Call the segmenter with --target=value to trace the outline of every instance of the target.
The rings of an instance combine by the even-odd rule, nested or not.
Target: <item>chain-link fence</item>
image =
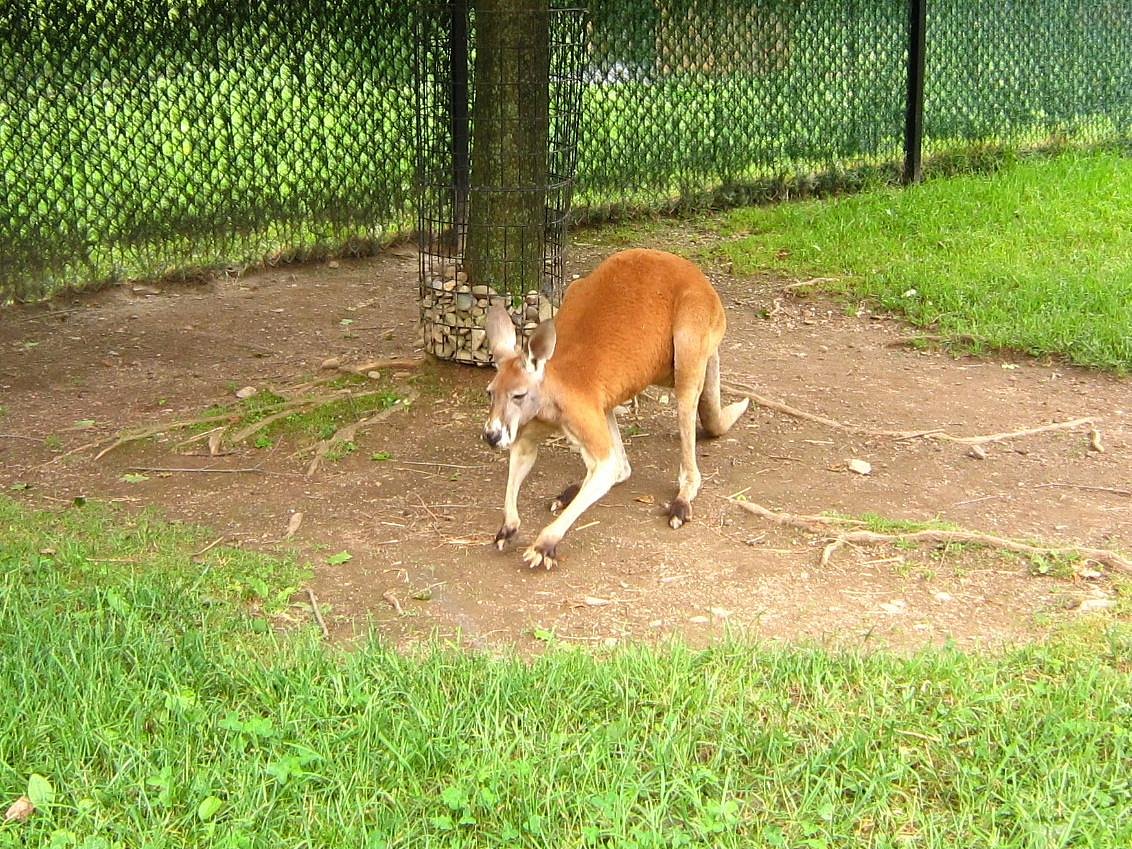
[[[414,2],[226,2],[222,0],[8,0],[0,7],[0,296],[31,297],[61,285],[167,273],[268,257],[284,259],[326,249],[365,245],[411,227],[413,172],[412,42]]]
[[[335,250],[364,251],[414,227],[413,64],[416,0],[266,3],[259,0],[0,0],[0,300],[38,297],[64,285],[171,273]],[[579,214],[599,217],[620,210],[734,203],[829,186],[845,187],[871,172],[898,174],[904,150],[909,0],[587,0],[590,50],[583,79],[582,131],[574,205]],[[924,130],[928,157],[978,145],[1127,142],[1132,134],[1132,0],[928,0]]]

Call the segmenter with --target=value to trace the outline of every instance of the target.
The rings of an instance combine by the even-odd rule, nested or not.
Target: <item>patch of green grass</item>
[[[309,409],[300,409],[273,422],[255,434],[253,444],[258,448],[271,448],[281,435],[309,440],[329,438],[342,426],[394,405],[401,400],[401,396],[391,387],[370,392],[362,392],[336,399]],[[233,415],[233,421],[229,427],[234,432],[276,414],[286,399],[275,393],[266,390],[232,404],[214,405],[203,412],[202,417]],[[347,375],[330,382],[327,386],[333,390],[351,387],[366,383],[366,379]],[[343,443],[330,459],[337,460],[357,449],[352,443]],[[193,425],[193,430],[200,432],[216,427],[214,422]]]
[[[285,606],[298,573],[293,563],[231,549],[213,548],[198,565],[188,556],[208,539],[198,531],[95,507],[37,514],[0,498],[0,692],[20,695],[0,701],[0,799],[14,799],[34,784],[39,799],[51,799],[25,823],[0,825],[0,847],[63,846],[273,847],[277,846],[442,847],[948,847],[1127,846],[1132,839],[1132,683],[1132,634],[1125,625],[1094,623],[1084,635],[990,657],[937,649],[906,657],[726,642],[707,650],[635,647],[600,656],[551,644],[539,659],[497,658],[440,646],[406,657],[369,640],[346,654],[323,644],[315,627],[280,636],[254,610]]]
[[[895,519],[872,513],[865,513],[858,516],[842,516],[838,514],[830,514],[837,518],[850,519],[864,523],[864,529],[875,533],[888,534],[904,534],[930,530],[958,530],[958,526],[954,524],[937,520],[919,521]]]
[[[394,390],[388,390],[360,397],[349,397],[319,406],[309,411],[300,412],[279,421],[279,432],[301,435],[323,439],[329,438],[342,426],[365,417],[376,411],[389,408],[397,403],[402,398]]]
[[[726,216],[725,228],[739,237],[722,248],[740,273],[773,268],[793,274],[844,276],[842,288],[853,297],[869,299],[966,344],[1064,356],[1076,363],[1124,372],[1132,368],[1132,203],[1132,158],[1101,152],[1008,162],[995,173],[932,180],[907,189],[883,189],[830,200],[740,210]]]

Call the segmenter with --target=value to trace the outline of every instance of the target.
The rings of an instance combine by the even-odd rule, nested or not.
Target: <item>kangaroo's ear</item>
[[[530,337],[528,348],[528,369],[537,373],[541,372],[546,362],[550,359],[554,352],[556,344],[556,331],[553,319],[541,323]]]
[[[496,304],[489,309],[486,321],[486,328],[487,338],[492,355],[496,363],[509,356],[515,356],[517,347],[515,327],[508,312],[503,306]]]

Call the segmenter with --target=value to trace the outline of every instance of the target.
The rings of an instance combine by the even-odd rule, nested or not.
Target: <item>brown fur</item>
[[[718,347],[727,326],[722,304],[707,278],[690,261],[661,251],[639,249],[624,251],[605,260],[587,277],[569,286],[556,320],[535,330],[526,358],[516,347],[514,329],[502,308],[494,311],[488,317],[488,334],[499,373],[489,387],[493,401],[484,437],[493,445],[512,448],[504,524],[495,540],[500,548],[515,535],[519,522],[516,503],[519,488],[537,455],[537,443],[547,431],[560,430],[581,449],[588,473],[576,495],[565,504],[561,516],[545,528],[524,556],[531,565],[554,566],[558,542],[581,513],[614,484],[626,479],[630,472],[612,410],[651,385],[675,386],[682,449],[679,493],[670,506],[670,525],[675,528],[687,521],[701,481],[695,458],[695,427],[697,414],[708,436],[722,435],[746,408],[746,401],[720,408]]]

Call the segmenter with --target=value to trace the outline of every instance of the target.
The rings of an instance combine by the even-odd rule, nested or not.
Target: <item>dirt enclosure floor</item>
[[[316,567],[312,585],[333,636],[345,638],[374,625],[394,642],[408,643],[438,632],[477,645],[538,646],[538,636],[599,645],[679,634],[697,644],[737,627],[764,638],[886,645],[903,649],[951,640],[961,645],[997,645],[1038,636],[1049,623],[1075,616],[1082,600],[1112,598],[1110,577],[1085,568],[1083,575],[1038,574],[1030,562],[981,549],[842,546],[823,567],[821,535],[772,526],[727,499],[736,494],[777,510],[946,521],[988,533],[1132,551],[1132,410],[1132,387],[1127,380],[1024,358],[963,358],[900,344],[915,331],[894,319],[848,310],[830,298],[784,295],[782,279],[738,279],[706,264],[728,311],[729,331],[721,349],[723,376],[800,409],[873,429],[988,434],[1095,416],[1105,451],[1090,450],[1087,426],[992,443],[982,459],[970,455],[968,446],[929,438],[895,439],[850,433],[755,406],[726,437],[699,447],[704,482],[691,524],[675,532],[666,527],[663,505],[674,495],[678,458],[675,410],[664,390],[652,390],[620,419],[634,475],[587,512],[559,549],[563,562],[554,572],[526,570],[520,553],[546,521],[551,497],[580,476],[582,462],[561,443],[545,447],[522,495],[520,544],[501,555],[489,545],[501,519],[507,460],[480,440],[488,371],[430,361],[391,376],[417,400],[356,437],[357,450],[306,477],[307,460],[292,441],[211,457],[203,440],[174,451],[184,432],[141,441],[93,458],[121,430],[198,416],[212,404],[233,403],[235,389],[290,386],[317,375],[326,357],[352,363],[393,356],[419,356],[414,253],[396,248],[377,258],[272,269],[197,285],[119,288],[79,298],[0,311],[0,487],[29,504],[64,507],[76,494],[155,506],[171,518],[202,523],[232,544],[254,547],[293,546]],[[583,273],[615,249],[583,231],[576,239],[571,272]],[[713,237],[677,227],[654,241],[696,255]],[[144,481],[122,479],[138,467],[203,471],[146,471]],[[850,458],[872,464],[868,477],[847,470]],[[296,511],[304,516],[292,539],[281,544]],[[332,566],[326,561],[344,550],[352,559]]]

